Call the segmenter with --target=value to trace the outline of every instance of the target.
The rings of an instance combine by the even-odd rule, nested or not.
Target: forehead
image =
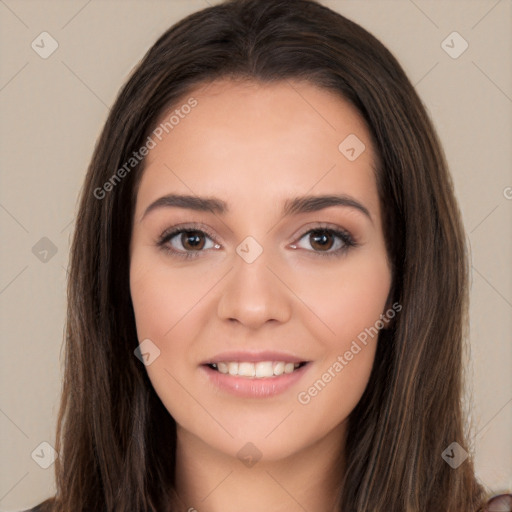
[[[306,82],[288,80],[265,84],[247,81],[218,80],[193,89],[160,118],[157,124],[164,128],[167,122],[167,130],[161,130],[161,141],[153,135],[156,145],[148,154],[139,190],[140,200],[145,203],[165,192],[176,191],[189,194],[208,195],[233,199],[246,206],[256,200],[267,201],[295,194],[348,192],[360,197],[376,208],[375,157],[368,130],[361,116],[351,104],[337,94]],[[189,103],[196,102],[192,109],[180,107]],[[345,153],[354,148],[357,158],[353,159],[354,151]],[[173,124],[168,122],[174,113]]]

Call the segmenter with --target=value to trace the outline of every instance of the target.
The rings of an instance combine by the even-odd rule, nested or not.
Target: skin
[[[373,365],[377,339],[372,339],[308,404],[301,404],[296,397],[324,374],[365,328],[372,326],[386,310],[392,277],[386,252],[374,169],[376,161],[368,130],[358,112],[341,97],[306,82],[281,82],[270,84],[225,80],[197,87],[179,105],[194,97],[199,104],[148,153],[137,197],[130,251],[130,284],[139,341],[150,339],[161,353],[146,369],[156,392],[178,425],[177,489],[185,510],[192,506],[200,512],[333,510],[337,482],[341,480],[347,419],[363,394]],[[269,398],[242,398],[217,389],[206,377],[199,364],[226,350],[276,350],[294,354],[309,363],[301,379],[285,392]],[[187,260],[164,252],[156,243],[166,229],[188,221],[198,223],[216,236],[214,240],[205,234],[198,258]],[[366,207],[371,218],[353,207],[339,206],[282,217],[283,201],[305,195],[347,194]],[[170,192],[223,199],[230,209],[223,215],[175,207],[156,208],[144,215],[147,206]],[[333,234],[324,247],[315,243],[310,232],[322,223],[348,231],[358,244],[335,256],[326,256],[343,243]],[[349,134],[355,134],[367,148],[352,162],[337,147]],[[250,264],[236,253],[236,248],[247,236],[252,236],[264,251]],[[262,458],[252,467],[246,467],[236,455],[248,441],[258,448]],[[177,251],[194,250],[180,234],[166,243]]]

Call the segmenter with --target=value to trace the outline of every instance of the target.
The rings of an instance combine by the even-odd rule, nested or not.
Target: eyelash
[[[188,225],[168,229],[162,233],[156,242],[157,246],[166,253],[175,256],[185,259],[193,259],[199,257],[200,253],[205,252],[204,250],[192,251],[180,251],[173,249],[166,244],[177,235],[188,232],[198,232],[207,235],[216,245],[217,243],[212,233],[203,227],[197,224],[186,224]],[[316,256],[323,257],[340,257],[346,253],[349,249],[358,245],[354,239],[348,231],[342,230],[324,225],[320,225],[303,233],[298,239],[298,241],[302,240],[306,235],[316,232],[326,232],[339,238],[343,244],[341,247],[333,251],[306,251],[311,252]]]

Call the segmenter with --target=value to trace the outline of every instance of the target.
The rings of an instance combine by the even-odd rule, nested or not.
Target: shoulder
[[[45,512],[45,509],[44,509],[42,504],[41,504],[32,508],[21,511],[19,512]]]
[[[502,494],[492,497],[487,503],[484,512],[500,511],[507,512],[512,512],[512,496],[511,492],[506,494]]]
[[[55,496],[48,498],[42,502],[29,509],[25,509],[19,512],[51,512],[57,509],[56,499]]]

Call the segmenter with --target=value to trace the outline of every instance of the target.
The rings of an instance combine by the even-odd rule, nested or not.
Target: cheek
[[[156,255],[142,248],[137,248],[132,257],[130,269],[130,289],[139,343],[146,339],[150,339],[160,351],[158,356],[146,369],[154,388],[170,412],[174,415],[175,403],[187,402],[187,396],[177,382],[188,383],[190,369],[197,364],[198,358],[196,342],[205,337],[205,325],[215,312],[208,300],[208,291],[212,289],[218,280],[217,274],[196,265],[178,268],[170,266],[165,260],[165,256]]]
[[[384,252],[373,254],[369,251],[362,252],[355,254],[337,264],[329,263],[330,267],[318,265],[296,272],[295,279],[296,286],[294,290],[314,315],[303,315],[303,320],[310,319],[309,327],[315,338],[325,345],[325,353],[329,354],[333,351],[346,351],[353,340],[367,328],[373,326],[384,311],[391,284],[391,275]]]
[[[366,387],[373,365],[377,343],[381,316],[384,312],[392,278],[385,257],[381,252],[382,257],[355,258],[345,265],[340,265],[327,274],[319,270],[316,276],[310,274],[299,282],[299,294],[315,313],[316,321],[311,315],[310,330],[325,333],[316,339],[322,343],[323,354],[297,396],[297,401],[318,424],[318,428],[332,427],[347,418],[360,399]]]
[[[192,269],[171,269],[163,261],[163,259],[153,255],[147,256],[141,251],[141,255],[135,254],[131,262],[130,275],[130,288],[139,340],[147,338],[163,341],[171,338],[176,326],[183,322],[200,301],[205,292],[209,287],[208,283],[211,279],[205,271],[199,267]]]
[[[198,319],[201,309],[200,299],[207,289],[205,277],[198,278],[197,272],[190,270],[170,270],[168,265],[164,264],[161,258],[140,249],[133,254],[130,269],[130,289],[139,343],[149,338],[156,346],[160,352],[150,365],[145,367],[154,389],[171,415],[181,423],[186,423],[191,409],[190,397],[179,383],[185,383],[188,387],[187,373],[190,369],[187,363],[193,359],[193,354],[190,348],[192,339],[196,339],[201,328]],[[202,411],[194,411],[194,415],[200,415]]]

